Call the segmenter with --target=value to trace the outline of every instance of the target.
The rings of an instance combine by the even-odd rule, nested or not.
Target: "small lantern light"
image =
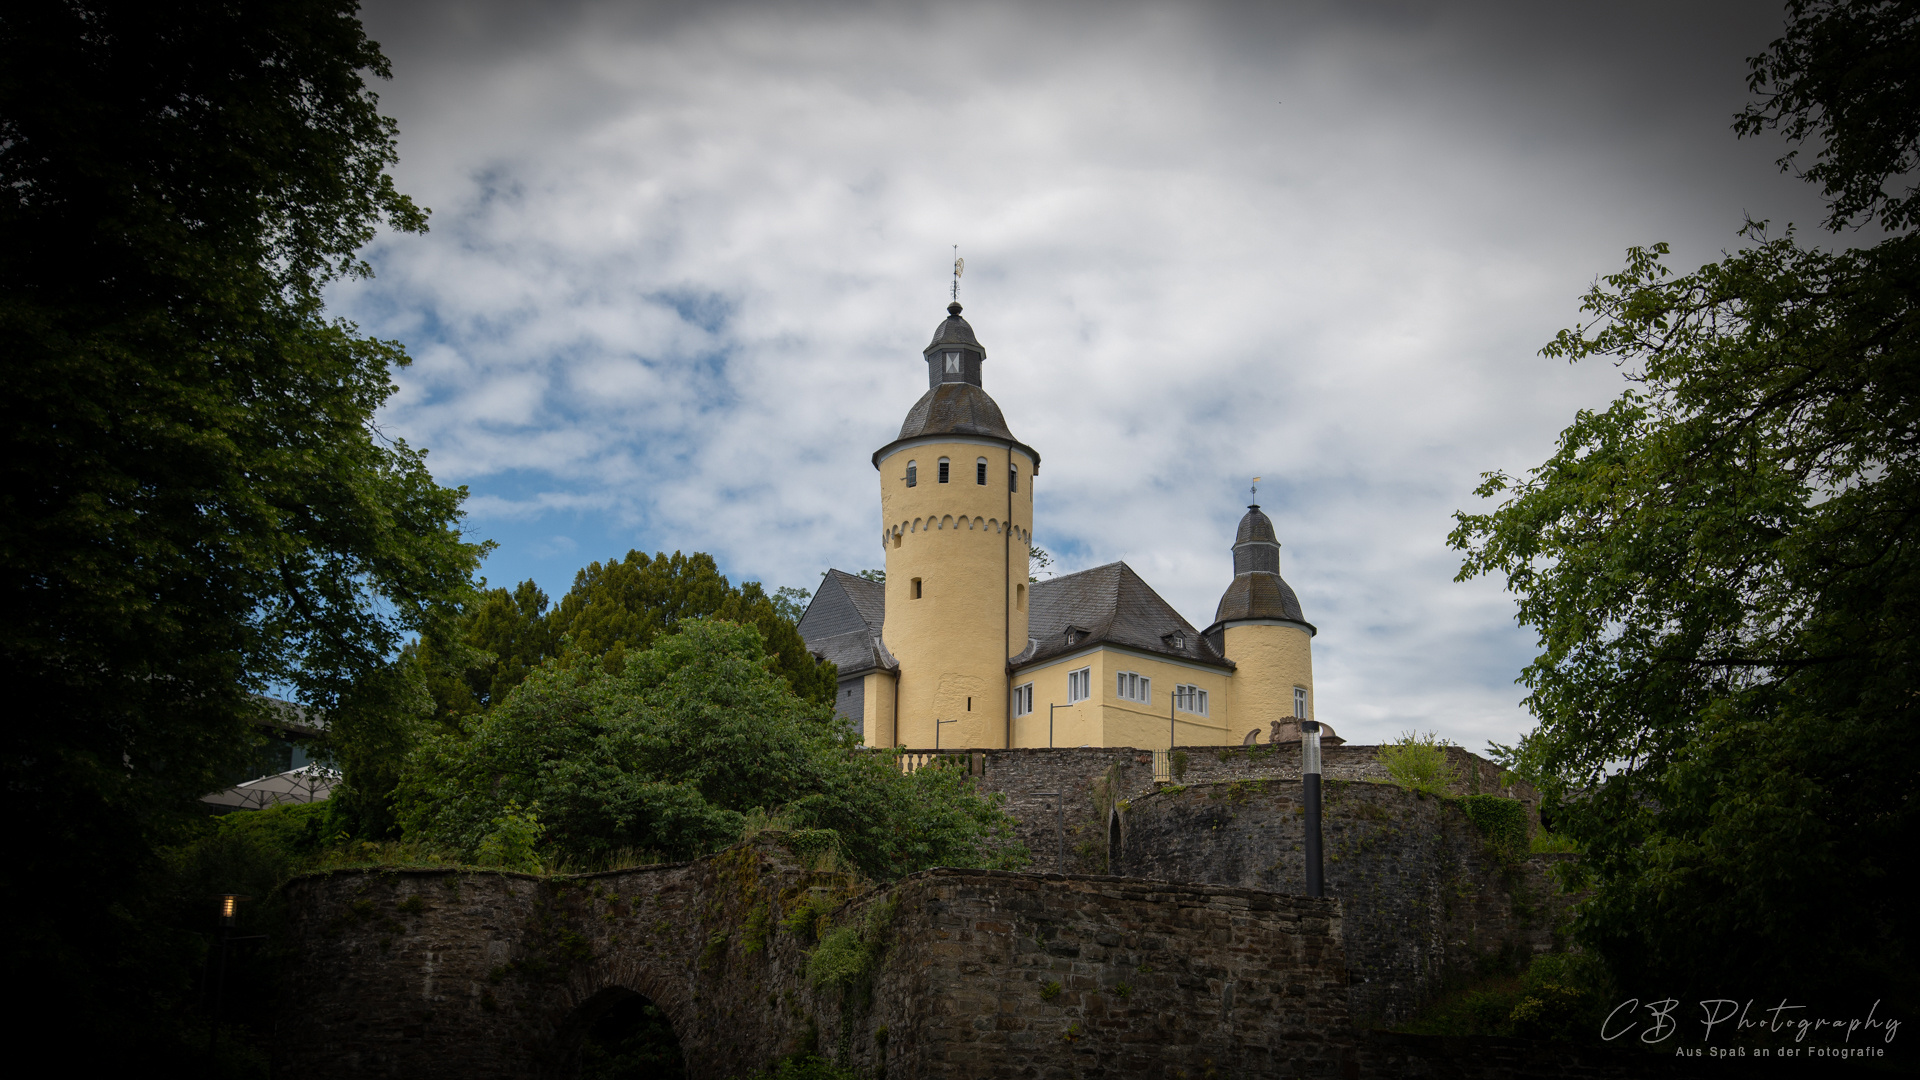
[[[251,900],[250,896],[231,893],[223,893],[216,896],[220,904],[220,916],[223,922],[230,926],[236,915],[238,903],[242,901]]]

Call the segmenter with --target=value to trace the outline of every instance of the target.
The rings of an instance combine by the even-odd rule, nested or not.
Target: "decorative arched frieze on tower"
[[[924,352],[930,389],[910,408],[898,438],[876,451],[872,460],[880,475],[882,536],[886,562],[884,644],[898,662],[896,722],[892,731],[867,731],[867,744],[991,748],[1008,746],[1010,704],[1006,662],[1028,645],[1028,586],[1033,488],[1040,454],[1013,437],[998,406],[980,385],[985,354],[956,301]]]
[[[1318,630],[1305,620],[1296,594],[1280,575],[1280,545],[1272,521],[1254,504],[1240,522],[1233,548],[1235,577],[1218,604],[1215,622],[1204,632],[1213,646],[1236,666],[1232,684],[1233,714],[1239,724],[1265,724],[1290,717],[1315,718],[1310,641]]]

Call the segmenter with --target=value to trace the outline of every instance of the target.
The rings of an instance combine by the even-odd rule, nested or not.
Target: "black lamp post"
[[[1317,897],[1325,896],[1323,872],[1320,726],[1316,721],[1302,720],[1299,725],[1302,738],[1302,776],[1305,807],[1305,850],[1307,895]]]
[[[211,1057],[217,1042],[223,1003],[224,977],[231,932],[235,924],[238,903],[252,898],[241,894],[223,893],[215,896],[220,906],[215,949],[210,959],[211,969],[209,983],[211,1002],[210,1014],[211,1018],[208,1052]]]

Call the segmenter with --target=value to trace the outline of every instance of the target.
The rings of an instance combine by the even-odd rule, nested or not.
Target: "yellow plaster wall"
[[[1310,633],[1296,626],[1265,624],[1231,625],[1224,630],[1224,651],[1227,658],[1235,662],[1233,713],[1243,731],[1256,726],[1269,731],[1271,721],[1293,717],[1293,688],[1299,686],[1308,689],[1308,717],[1312,719],[1318,707],[1312,681]]]
[[[1178,711],[1173,732],[1178,745],[1226,745],[1240,742],[1230,718],[1233,675],[1217,669],[1188,665],[1105,647],[1017,672],[1012,684],[1034,683],[1034,713],[1016,719],[1015,746],[1040,747],[1048,746],[1047,705],[1055,702],[1053,746],[1166,748],[1169,737],[1168,710],[1175,685],[1193,684],[1208,692],[1208,716]],[[1151,701],[1143,703],[1117,697],[1116,677],[1119,672],[1135,672],[1151,679]],[[1067,707],[1067,674],[1083,667],[1092,669],[1092,699]]]
[[[895,732],[894,697],[895,676],[887,672],[872,672],[863,677],[864,721],[865,745],[872,747],[891,747],[898,744]]]
[[[1005,747],[1009,704],[1006,659],[1026,648],[1028,619],[1024,599],[1032,524],[1033,462],[1026,454],[1003,447],[964,442],[938,442],[897,449],[879,462],[886,568],[886,645],[900,664],[898,741],[910,747]],[[1010,530],[1006,476],[1009,460],[1019,470],[1019,491],[1012,493]],[[942,455],[952,460],[950,483],[939,484],[937,462]],[[905,486],[908,461],[918,462],[918,486]],[[988,459],[988,484],[976,483],[976,461]],[[923,582],[923,595],[915,600],[911,590],[915,577]]]

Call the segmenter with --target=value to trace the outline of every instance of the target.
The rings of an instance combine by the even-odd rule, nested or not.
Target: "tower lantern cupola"
[[[966,383],[978,387],[982,386],[981,367],[986,356],[969,323],[961,317],[962,306],[956,301],[948,305],[949,316],[937,329],[931,343],[923,352],[928,364],[929,388],[945,383]]]

